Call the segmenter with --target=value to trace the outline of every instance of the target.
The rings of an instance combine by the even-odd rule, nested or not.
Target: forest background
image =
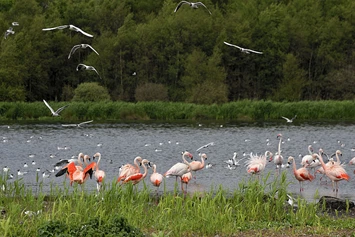
[[[355,93],[355,43],[355,0],[203,0],[212,15],[204,8],[192,9],[185,4],[174,14],[174,10],[179,1],[171,0],[0,0],[0,31],[5,33],[14,21],[20,26],[13,26],[15,33],[1,39],[0,56],[0,101],[24,101],[29,102],[46,100],[69,101],[75,97],[75,90],[81,84],[96,90],[94,82],[104,89],[98,96],[107,92],[113,101],[166,101],[210,104],[230,102],[244,99],[253,100],[291,101],[314,100],[353,100]],[[72,24],[95,36],[91,38],[67,29],[42,32],[42,28]],[[68,55],[73,45],[88,43],[98,51],[99,56],[88,49],[80,49],[68,60]],[[242,53],[238,49],[225,45],[224,41],[247,48],[262,51],[263,55]],[[79,62],[95,67],[102,78],[92,71],[75,71]]]

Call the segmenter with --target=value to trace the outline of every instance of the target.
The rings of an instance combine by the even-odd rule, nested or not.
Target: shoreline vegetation
[[[292,207],[288,201],[286,175],[284,171],[280,176],[270,181],[270,172],[258,178],[252,176],[247,180],[242,182],[236,190],[224,190],[222,186],[210,192],[181,194],[177,186],[173,192],[166,192],[163,184],[158,192],[144,181],[138,187],[131,184],[120,186],[115,181],[105,180],[101,193],[86,190],[84,185],[75,184],[71,188],[65,179],[60,187],[51,185],[50,192],[43,193],[42,189],[43,181],[37,183],[36,187],[26,187],[21,179],[13,181],[8,180],[5,172],[0,179],[0,184],[3,188],[0,197],[1,205],[0,236],[133,236],[220,236],[298,236],[302,235],[323,236],[352,236],[354,223],[349,206],[343,212],[337,211],[330,213],[326,208],[324,203],[310,203],[300,199],[294,200]]]
[[[217,121],[254,122],[261,121],[274,121],[283,120],[281,116],[292,118],[294,115],[298,115],[296,121],[355,121],[355,102],[351,100],[347,101],[314,101],[284,102],[241,100],[240,101],[218,104],[207,105],[175,102],[139,102],[135,103],[127,102],[113,102],[109,101],[93,102],[49,102],[54,109],[67,105],[70,105],[62,111],[60,117],[52,117],[50,112],[43,102],[0,102],[0,121],[14,121],[18,120],[31,121],[79,121],[84,120],[107,121],[127,121],[132,120],[147,121],[151,120],[168,121],[177,121],[181,120],[192,121],[208,120]]]

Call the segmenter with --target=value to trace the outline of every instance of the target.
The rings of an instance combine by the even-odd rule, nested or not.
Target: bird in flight
[[[264,54],[261,52],[249,49],[243,48],[239,46],[235,45],[225,42],[223,43],[226,44],[226,45],[238,48],[241,52],[248,54],[253,53],[260,54]]]
[[[66,28],[70,28],[68,29],[74,31],[81,33],[86,36],[91,37],[92,37],[94,36],[90,34],[85,32],[79,28],[73,25],[64,25],[55,27],[41,29],[44,31],[47,31],[59,29],[61,30]]]
[[[296,114],[292,119],[286,118],[288,117],[281,116],[282,118],[286,120],[286,122],[290,123],[294,122],[293,121],[297,116]]]
[[[60,108],[56,111],[54,111],[50,105],[43,99],[43,101],[45,104],[50,110],[53,116],[59,116],[59,114],[62,110],[68,106],[69,105],[66,105]]]
[[[14,34],[15,32],[13,29],[13,27],[9,27],[9,28],[10,29],[6,30],[4,38],[7,39],[7,38],[10,34]]]
[[[84,64],[78,64],[76,68],[77,71],[82,70],[92,70],[96,72],[99,76],[101,79],[101,77],[97,71],[93,66],[88,66]]]
[[[197,3],[185,1],[181,1],[177,6],[174,11],[174,12],[178,12],[176,11],[184,4],[188,4],[191,8],[196,9],[199,7],[197,6],[203,6],[208,11],[211,16],[212,14],[205,5],[201,2],[195,2]]]
[[[62,124],[62,126],[67,127],[73,127],[78,126],[76,127],[81,127],[81,125],[87,124],[93,122],[93,120],[88,121],[82,122],[78,124]]]
[[[88,47],[89,48],[93,51],[98,55],[100,54],[90,45],[88,44],[77,44],[79,45],[74,45],[71,50],[69,54],[68,59],[70,59],[70,58],[75,52],[77,50],[80,48],[84,49]]]

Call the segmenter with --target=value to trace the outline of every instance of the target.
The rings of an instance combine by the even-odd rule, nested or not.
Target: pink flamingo
[[[138,184],[141,181],[147,176],[147,164],[149,164],[149,161],[147,159],[143,159],[141,164],[142,164],[144,169],[144,173],[143,174],[139,172],[126,177],[123,181],[123,183],[131,182],[134,185]]]
[[[278,134],[277,137],[279,140],[278,150],[277,154],[275,154],[274,162],[276,166],[276,169],[278,169],[278,174],[279,172],[279,168],[280,170],[283,166],[283,158],[281,154],[281,148],[282,138],[282,134]]]
[[[140,171],[140,169],[138,163],[138,161],[140,165],[142,161],[142,158],[139,156],[137,156],[134,160],[134,165],[130,164],[125,164],[127,165],[122,166],[121,170],[119,174],[119,176],[116,183],[117,183],[124,180],[127,177],[136,173],[139,173]]]
[[[97,184],[97,188],[98,192],[100,191],[102,184],[103,181],[105,177],[105,173],[104,171],[99,169],[99,165],[101,158],[101,153],[97,152],[93,157],[93,159],[98,158],[98,160],[96,164],[95,177]]]
[[[179,162],[174,165],[166,172],[164,174],[165,177],[174,176],[176,177],[176,183],[177,181],[177,177],[180,177],[184,174],[191,171],[190,163],[185,159],[185,156],[191,158],[189,159],[193,159],[193,157],[191,153],[187,151],[186,151],[182,154],[182,158],[184,163]],[[181,188],[182,188],[183,191],[183,185]],[[182,186],[182,183],[181,184]]]
[[[207,160],[207,156],[204,152],[202,155],[201,153],[201,161],[194,161],[190,162],[190,165],[191,171],[195,171],[195,172],[204,168],[205,164],[205,160]]]
[[[308,152],[310,153],[304,156],[303,157],[301,163],[301,164],[303,167],[307,166],[313,162],[313,156],[312,158],[313,149],[312,145],[309,145],[308,148]]]
[[[293,165],[293,171],[295,178],[299,181],[300,187],[300,191],[301,193],[304,189],[303,188],[303,181],[310,180],[308,181],[312,181],[314,178],[314,176],[310,174],[310,173],[307,168],[303,167],[302,167],[298,169],[297,170],[296,165],[294,157],[290,156],[288,159],[288,164],[290,165],[292,161]]]
[[[181,189],[185,192],[187,192],[187,186],[189,182],[192,178],[192,174],[193,173],[189,172],[181,176],[181,182],[182,184],[180,185],[183,185],[184,182],[186,186],[186,190],[183,190],[183,188]]]
[[[150,177],[150,180],[153,185],[153,186],[157,187],[156,192],[158,191],[159,187],[161,184],[163,179],[163,175],[157,172],[156,170],[156,166],[157,165],[153,164],[153,172]]]
[[[349,165],[355,165],[355,157],[354,157],[349,161]],[[355,175],[355,170],[353,171],[354,173]]]
[[[337,195],[338,189],[338,182],[342,180],[347,180],[347,182],[350,178],[350,177],[342,166],[336,162],[335,162],[328,166],[325,164],[322,158],[323,157],[318,154],[313,154],[314,159],[316,159],[318,156],[319,161],[320,161],[325,173],[328,177],[328,178],[332,180],[333,184],[333,192],[335,191]],[[335,183],[335,189],[334,186],[334,181]]]
[[[267,157],[269,160],[269,162],[272,161],[273,154],[269,151],[266,151],[264,155],[259,156],[251,154],[250,153],[250,158],[246,161],[247,171],[249,173],[253,174],[257,174],[263,171],[265,168],[267,161]]]

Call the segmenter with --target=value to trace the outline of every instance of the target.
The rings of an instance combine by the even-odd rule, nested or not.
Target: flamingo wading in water
[[[119,176],[116,183],[117,183],[124,180],[126,177],[136,173],[138,173],[140,172],[140,168],[139,167],[142,161],[142,158],[139,156],[137,156],[134,160],[134,165],[130,164],[126,164],[121,167],[121,172],[120,170]],[[138,163],[139,161],[139,165]]]
[[[190,163],[184,158],[186,157],[190,157],[188,158],[193,159],[193,157],[191,153],[187,151],[186,151],[182,154],[182,158],[184,163],[179,162],[174,165],[166,172],[164,174],[165,177],[174,176],[176,177],[176,181],[177,183],[177,178],[180,177],[186,173],[190,172],[191,170]],[[183,185],[182,187],[181,185],[182,191],[183,189]],[[180,184],[182,185],[182,183]]]
[[[337,195],[338,191],[338,182],[342,180],[347,180],[347,182],[350,178],[350,177],[342,166],[336,162],[335,162],[328,166],[324,163],[322,156],[321,156],[318,154],[314,154],[313,156],[315,160],[318,156],[318,158],[323,168],[326,175],[330,179],[334,182],[335,182],[335,189],[334,187],[334,183],[333,184],[333,192],[335,191]]]
[[[307,180],[312,181],[314,178],[315,177],[311,175],[307,168],[303,167],[302,167],[298,169],[297,170],[296,165],[294,157],[290,156],[288,158],[288,163],[290,166],[292,162],[293,164],[293,171],[295,178],[299,181],[300,187],[300,192],[302,192],[304,190],[302,185],[304,180],[305,181]]]
[[[163,175],[157,172],[156,169],[156,164],[152,164],[153,172],[150,177],[150,180],[153,185],[153,186],[157,187],[156,192],[157,192],[159,187],[161,184],[163,179]]]
[[[99,164],[101,160],[101,153],[97,152],[93,157],[93,161],[96,158],[98,158],[98,160],[96,164],[96,168],[95,173],[94,175],[97,183],[97,191],[99,192],[101,189],[102,183],[105,177],[105,173],[104,171],[99,169]]]

